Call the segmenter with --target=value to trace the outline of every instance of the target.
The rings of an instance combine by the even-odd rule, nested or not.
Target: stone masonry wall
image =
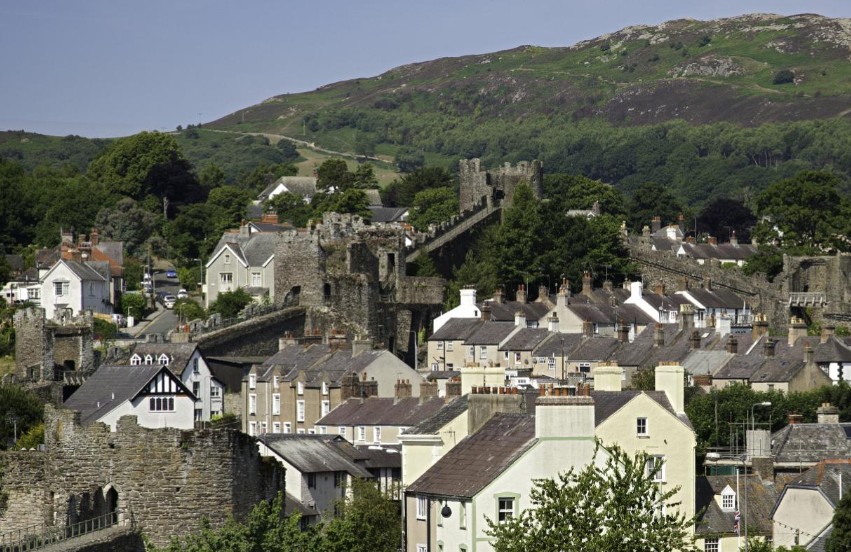
[[[15,347],[16,368],[15,373],[16,377],[22,381],[31,380],[30,368],[37,366],[39,371],[37,377],[40,381],[42,367],[49,366],[52,375],[52,343],[46,342],[45,324],[44,309],[31,308],[24,310],[20,310],[15,313],[14,320],[16,338]]]
[[[275,294],[274,301],[279,304],[283,303],[292,289],[296,287],[300,289],[299,297],[300,305],[307,306],[317,306],[323,304],[326,267],[326,253],[320,245],[318,233],[304,234],[297,231],[292,231],[283,234],[276,251],[274,262]]]
[[[459,167],[459,176],[460,180],[459,199],[461,213],[472,209],[477,205],[481,203],[483,198],[487,201],[492,200],[505,206],[512,205],[515,188],[522,183],[530,184],[533,192],[538,198],[542,197],[543,185],[543,164],[539,161],[521,162],[514,166],[508,163],[495,169],[482,171],[480,159],[460,160]]]
[[[173,536],[195,531],[202,517],[206,517],[217,527],[231,515],[241,519],[260,500],[272,498],[283,486],[283,473],[279,465],[260,457],[253,438],[234,430],[204,430],[150,429],[139,427],[133,416],[120,419],[116,433],[101,423],[85,427],[79,425],[79,413],[66,410],[56,410],[47,406],[45,431],[46,451],[43,455],[44,461],[3,475],[3,488],[10,484],[9,477],[15,475],[21,481],[34,481],[40,474],[44,483],[35,486],[35,496],[14,495],[10,501],[9,512],[20,510],[24,500],[35,513],[20,517],[30,523],[33,519],[56,520],[57,526],[103,513],[104,496],[113,488],[117,493],[117,512],[120,521],[132,516],[138,528],[156,544],[162,546]],[[21,520],[0,518],[0,533],[21,524]],[[31,499],[44,496],[40,506]]]

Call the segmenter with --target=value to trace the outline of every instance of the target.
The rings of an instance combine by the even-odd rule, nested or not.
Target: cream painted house
[[[257,300],[274,298],[274,260],[275,250],[278,239],[278,232],[261,232],[249,224],[243,224],[237,232],[225,232],[205,265],[205,307],[209,307],[216,299],[218,294],[243,289]]]
[[[696,438],[684,410],[684,372],[681,366],[660,366],[656,375],[657,392],[619,391],[621,379],[620,369],[601,372],[597,390],[589,397],[567,397],[567,389],[557,389],[558,395],[538,397],[533,418],[523,414],[497,414],[479,430],[450,450],[406,489],[405,507],[408,551],[433,550],[491,550],[486,520],[518,515],[521,510],[531,507],[530,494],[534,478],[551,478],[573,466],[579,467],[605,459],[593,458],[594,440],[599,438],[604,445],[618,445],[630,454],[641,451],[653,455],[662,467],[655,477],[664,490],[679,488],[674,499],[685,516],[694,515],[695,448]]]

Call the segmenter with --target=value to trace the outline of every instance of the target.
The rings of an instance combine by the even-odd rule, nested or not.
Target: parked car
[[[171,309],[174,307],[176,300],[175,296],[173,295],[168,294],[163,297],[163,304],[166,309]]]
[[[172,279],[177,278],[177,273],[175,269],[168,269],[165,273],[165,274],[167,278]]]
[[[177,293],[177,298],[180,299],[185,299],[189,297],[189,295],[186,289],[179,289]]]

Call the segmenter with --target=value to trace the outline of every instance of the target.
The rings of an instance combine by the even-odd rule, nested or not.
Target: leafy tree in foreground
[[[833,529],[825,544],[825,548],[826,552],[842,552],[851,550],[851,493],[846,493],[840,501],[834,513],[833,522]]]
[[[676,512],[677,504],[670,502],[678,488],[663,491],[652,480],[653,472],[646,469],[648,454],[641,452],[632,457],[617,447],[606,448],[608,455],[603,467],[592,463],[578,471],[574,468],[551,479],[537,480],[531,492],[531,500],[534,507],[501,524],[488,519],[488,534],[494,538],[494,549],[499,552],[508,552],[534,550],[538,552],[587,552],[605,550],[628,552],[695,550],[689,528],[693,521]],[[595,455],[603,451],[599,443]],[[668,507],[660,510],[661,503]]]
[[[384,495],[374,482],[355,478],[351,495],[342,506],[342,515],[333,519],[326,524],[323,530],[328,550],[345,550],[349,552],[395,552],[401,543],[401,518],[399,506]]]
[[[414,209],[410,212],[409,221],[414,227],[421,231],[426,231],[431,223],[439,223],[448,220],[454,215],[458,213],[459,207],[458,197],[450,187],[441,187],[424,190],[416,194],[413,204]]]
[[[219,313],[224,318],[232,318],[237,316],[252,300],[251,296],[244,290],[240,288],[230,292],[220,293],[214,302],[209,306],[209,313]]]

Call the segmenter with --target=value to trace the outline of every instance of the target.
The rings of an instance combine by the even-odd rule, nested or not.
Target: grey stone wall
[[[53,366],[73,365],[75,372],[88,373],[96,369],[96,358],[93,346],[93,320],[90,313],[60,321],[46,319],[42,308],[30,308],[15,313],[14,321],[16,333],[16,364],[15,375],[18,380],[24,382],[39,383],[53,380]]]
[[[3,473],[2,488],[12,490],[6,517],[0,517],[0,533],[41,520],[61,526],[108,512],[105,499],[111,488],[117,493],[117,513],[119,520],[133,518],[138,529],[159,546],[166,544],[171,537],[196,531],[202,517],[208,517],[214,526],[221,525],[231,515],[241,519],[259,501],[273,497],[284,485],[283,471],[278,464],[260,458],[254,438],[233,430],[203,430],[149,429],[138,426],[134,417],[122,417],[115,433],[102,423],[84,427],[79,424],[79,413],[47,406],[45,432],[46,452],[13,453],[33,455],[31,461],[21,462],[21,457],[3,453],[0,458]]]
[[[280,305],[297,293],[300,305],[307,306],[323,305],[327,253],[319,243],[319,234],[315,232],[306,233],[294,231],[283,234],[275,254],[275,294],[274,301]]]
[[[506,206],[512,205],[515,188],[522,183],[529,184],[536,197],[541,198],[543,189],[543,165],[540,161],[520,162],[514,167],[509,162],[495,169],[483,170],[479,159],[460,160],[459,169],[460,187],[459,191],[460,213],[469,210],[485,201]]]

